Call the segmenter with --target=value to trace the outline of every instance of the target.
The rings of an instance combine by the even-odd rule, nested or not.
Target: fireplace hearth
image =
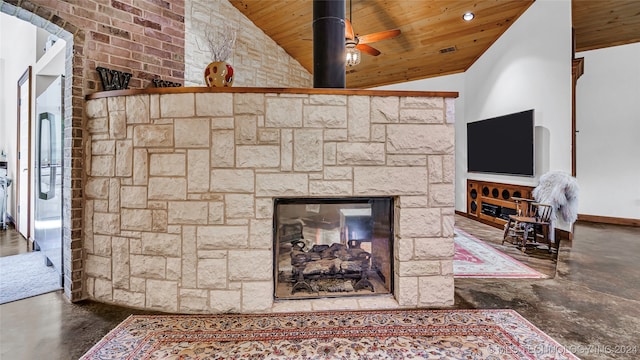
[[[302,198],[281,198],[275,200],[274,232],[274,263],[275,299],[286,299],[387,294],[392,293],[392,288],[393,198],[350,198],[328,199]]]

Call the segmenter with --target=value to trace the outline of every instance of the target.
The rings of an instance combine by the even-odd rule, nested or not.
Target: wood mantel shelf
[[[294,94],[311,94],[334,95],[353,95],[376,96],[432,97],[455,98],[459,96],[458,92],[417,91],[376,90],[362,89],[344,89],[322,88],[273,88],[251,87],[225,87],[221,88],[209,87],[169,87],[165,88],[129,89],[97,92],[86,96],[86,100],[120,96],[154,94],[204,93],[214,92],[227,93],[271,93]]]

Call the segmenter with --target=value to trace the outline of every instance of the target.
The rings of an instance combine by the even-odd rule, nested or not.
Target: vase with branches
[[[206,84],[211,87],[228,87],[232,86],[234,79],[234,74],[233,67],[225,61],[231,56],[235,44],[237,32],[237,30],[227,25],[222,31],[215,33],[211,31],[206,31],[205,36],[210,53],[212,62],[206,67],[204,75]]]

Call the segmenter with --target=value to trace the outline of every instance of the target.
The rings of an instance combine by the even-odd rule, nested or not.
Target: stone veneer
[[[87,101],[86,182],[84,188],[84,249],[86,253],[86,295],[99,301],[171,312],[200,313],[301,311],[409,307],[441,307],[453,305],[454,139],[452,93],[439,94],[337,90],[299,89],[234,89],[214,91],[204,88],[131,91],[129,96],[95,97]],[[273,301],[272,238],[273,197],[338,197],[383,195],[396,197],[394,293],[386,296]]]

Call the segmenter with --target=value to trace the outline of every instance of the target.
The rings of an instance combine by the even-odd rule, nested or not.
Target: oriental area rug
[[[454,272],[454,277],[461,278],[547,278],[547,276],[531,268],[494,248],[490,245],[461,230],[456,228],[454,238],[455,252],[453,264]]]
[[[115,328],[80,359],[93,359],[286,359],[290,360],[311,359],[578,359],[561,345],[512,310],[387,310],[383,311],[360,311],[270,314],[264,315],[132,315]]]

